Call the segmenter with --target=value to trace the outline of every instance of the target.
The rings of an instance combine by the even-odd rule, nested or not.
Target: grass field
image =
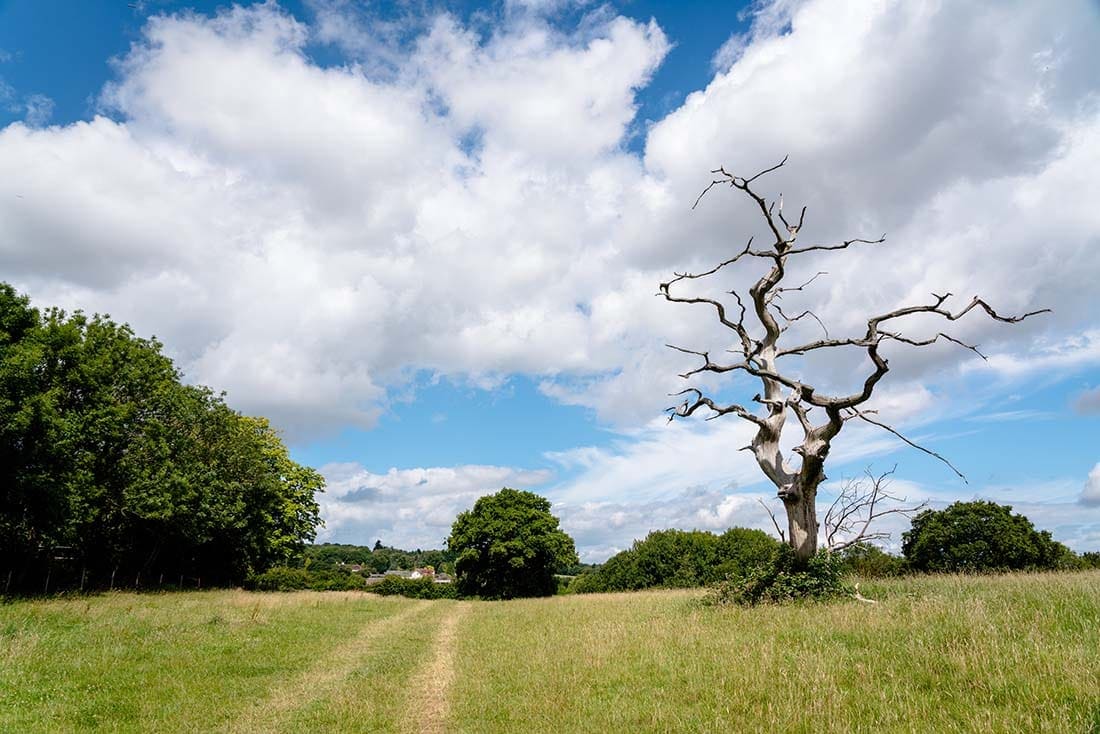
[[[0,732],[273,732],[280,731],[447,732],[883,732],[1100,732],[1100,571],[1075,574],[917,578],[864,585],[863,593],[882,602],[724,609],[702,606],[699,592],[680,591],[568,597],[501,603],[403,600],[355,593],[259,594],[223,590],[159,595],[112,594],[95,597],[16,602],[0,605]]]

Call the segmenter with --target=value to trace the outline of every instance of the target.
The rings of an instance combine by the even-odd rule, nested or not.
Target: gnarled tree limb
[[[977,308],[996,321],[1013,324],[1049,310],[1041,309],[1014,316],[1003,315],[978,296],[955,312],[946,307],[951,294],[933,294],[930,303],[903,306],[869,318],[865,334],[834,339],[820,317],[808,308],[791,316],[776,303],[786,293],[801,291],[825,273],[819,272],[797,287],[782,286],[790,257],[812,252],[843,251],[856,244],[883,245],[886,235],[875,239],[854,238],[833,244],[795,245],[806,219],[806,207],[801,208],[797,223],[790,222],[783,213],[783,200],[769,202],[752,188],[755,181],[787,164],[785,159],[747,178],[732,174],[721,167],[711,172],[716,175],[694,203],[693,210],[710,190],[723,184],[742,192],[755,204],[775,240],[766,249],[752,249],[752,238],[737,254],[701,274],[679,273],[659,286],[659,295],[671,302],[710,305],[721,323],[737,335],[738,347],[729,351],[743,358],[726,365],[711,361],[709,353],[668,345],[676,350],[702,358],[704,364],[681,375],[686,379],[705,372],[720,374],[740,371],[760,381],[762,390],[755,396],[756,411],[737,404],[719,406],[695,387],[681,392],[691,396],[678,406],[668,409],[671,419],[690,416],[704,407],[711,412],[707,420],[731,413],[756,425],[757,431],[749,447],[762,471],[775,485],[788,514],[787,539],[800,558],[806,558],[816,549],[818,525],[814,505],[818,485],[825,479],[824,466],[832,441],[849,419],[857,418],[886,430],[912,446],[944,462],[962,478],[962,473],[941,455],[910,440],[886,423],[869,417],[869,411],[860,407],[870,400],[878,383],[890,369],[879,349],[886,340],[918,348],[947,340],[986,358],[979,348],[941,331],[928,339],[910,336],[894,325],[910,315],[929,314],[953,323]],[[829,395],[783,370],[782,359],[822,350],[847,347],[863,350],[872,365],[860,388],[849,394]],[[727,292],[736,299],[738,313],[734,319],[719,298],[674,295],[673,286],[682,281],[706,278],[747,258],[763,258],[769,267],[749,289],[747,302],[735,291]],[[792,324],[807,317],[816,320],[826,334],[822,339],[789,346],[779,343]],[[797,458],[785,456],[779,445],[788,413],[795,415],[803,436],[792,452]],[[824,410],[824,422],[814,423],[809,413],[816,407]]]

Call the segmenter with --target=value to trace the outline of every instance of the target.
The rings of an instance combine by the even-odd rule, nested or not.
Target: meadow
[[[16,601],[0,605],[0,732],[250,732],[305,731],[415,732],[883,732],[1100,732],[1100,571],[980,577],[927,576],[863,584],[862,592],[880,603],[845,602],[742,609],[705,606],[700,590],[569,596],[507,602],[414,601],[352,592],[263,593],[214,591],[155,594],[112,593],[98,596]]]

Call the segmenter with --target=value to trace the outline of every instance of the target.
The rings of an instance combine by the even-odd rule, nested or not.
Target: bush
[[[571,594],[600,593],[608,591],[605,579],[601,573],[594,571],[580,574],[573,578],[562,593]]]
[[[291,591],[308,589],[309,572],[303,569],[291,568],[283,566],[276,566],[263,573],[251,577],[248,584],[250,588],[261,591]]]
[[[690,588],[714,583],[731,576],[740,575],[755,567],[768,562],[778,553],[781,544],[762,531],[742,528],[732,528],[721,535],[703,531],[664,530],[649,533],[645,539],[635,541],[631,549],[615,554],[595,572],[579,576],[569,587],[570,593],[589,593],[636,590],[651,588]]]
[[[366,587],[369,592],[385,596],[394,595],[418,599],[454,599],[458,597],[457,589],[453,583],[442,584],[436,583],[430,578],[411,579],[398,576],[389,576],[379,582]]]
[[[940,511],[928,510],[913,518],[911,529],[903,534],[903,553],[913,570],[934,572],[978,572],[1033,569],[1040,570],[1066,569],[1079,567],[1079,561],[1074,553],[1062,544],[1054,541],[1048,531],[1037,531],[1026,516],[1011,513],[1011,507],[986,501],[957,502]]]
[[[822,550],[804,564],[799,564],[791,550],[785,546],[771,561],[761,564],[741,575],[732,577],[715,585],[706,599],[707,603],[720,606],[733,604],[747,606],[763,603],[781,603],[810,600],[817,601],[850,595],[851,591],[844,582],[844,560],[837,554]]]
[[[760,530],[735,527],[729,529],[717,538],[716,551],[716,567],[714,575],[707,579],[708,583],[720,581],[730,577],[743,574],[756,567],[773,561],[785,546],[767,533]]]
[[[886,552],[875,546],[868,543],[858,543],[847,548],[840,552],[845,572],[865,578],[883,578],[900,576],[907,572],[907,565],[904,559]]]
[[[263,573],[251,577],[248,585],[255,590],[266,591],[294,591],[298,590],[335,591],[362,590],[367,587],[366,581],[359,575],[346,572],[330,570],[314,570],[276,566]]]

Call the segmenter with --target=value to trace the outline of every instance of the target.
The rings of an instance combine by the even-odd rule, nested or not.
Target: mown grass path
[[[404,682],[427,655],[440,617],[448,604],[379,597],[361,593],[314,592],[259,594],[235,590],[168,594],[118,594],[0,604],[0,731],[27,734],[67,732],[206,732],[257,729],[296,731],[315,724],[317,731],[396,731],[405,705]]]
[[[461,602],[454,605],[439,627],[433,646],[433,655],[428,664],[420,669],[412,680],[410,687],[411,694],[407,713],[402,730],[410,734],[442,734],[447,728],[451,697],[455,695],[454,686],[457,631],[461,619],[470,608],[470,602]]]
[[[408,625],[416,624],[433,604],[429,601],[402,609],[393,616],[367,622],[355,637],[339,645],[328,654],[317,659],[310,667],[278,685],[261,700],[252,702],[243,714],[226,726],[224,731],[230,734],[265,734],[284,730],[293,713],[319,700],[329,700],[341,688],[346,687],[351,674],[372,660],[381,647],[391,644],[395,632]],[[361,707],[366,710],[372,701],[369,697],[358,701]],[[359,711],[362,720],[370,721],[369,711]]]

